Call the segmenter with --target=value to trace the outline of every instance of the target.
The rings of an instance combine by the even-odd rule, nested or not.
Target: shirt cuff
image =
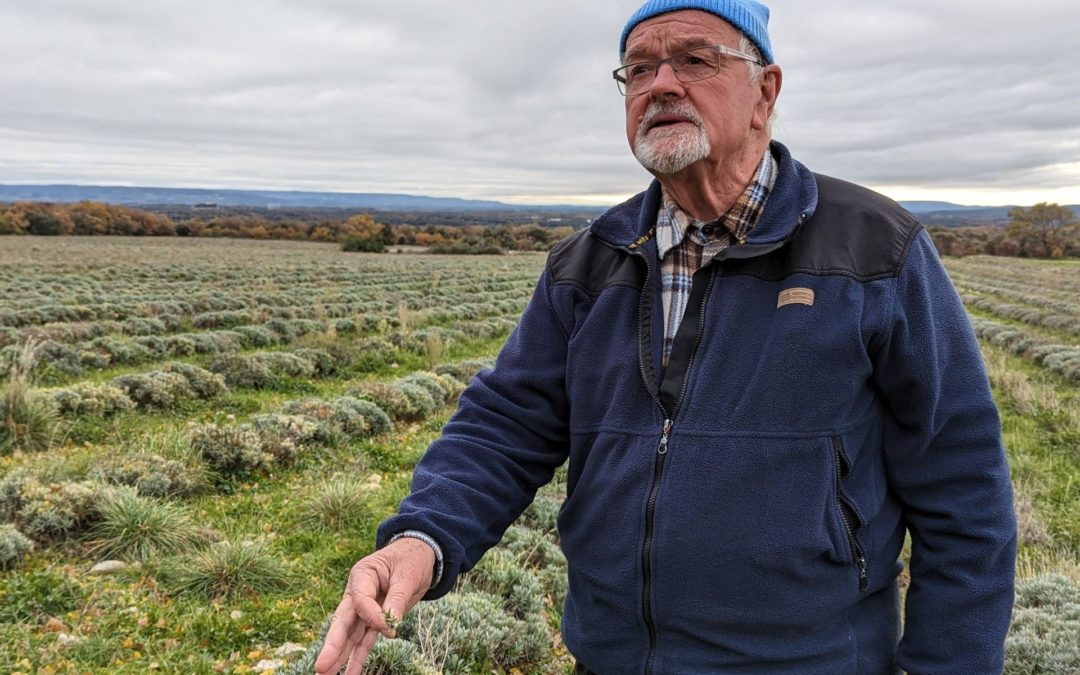
[[[443,573],[444,562],[441,548],[437,542],[430,536],[423,532],[415,530],[405,530],[392,536],[387,543],[391,543],[401,538],[412,538],[417,539],[429,545],[432,549],[435,555],[435,560],[433,580],[429,588],[434,588],[440,583]]]

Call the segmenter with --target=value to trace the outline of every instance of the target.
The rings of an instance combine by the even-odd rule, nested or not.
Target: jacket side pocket
[[[859,588],[860,594],[866,592],[868,585],[868,567],[864,552],[857,538],[857,534],[862,525],[857,513],[849,500],[843,492],[842,485],[850,473],[851,467],[844,451],[842,439],[838,436],[833,436],[832,442],[836,472],[835,488],[839,515],[847,537],[853,564],[857,569],[859,574]]]

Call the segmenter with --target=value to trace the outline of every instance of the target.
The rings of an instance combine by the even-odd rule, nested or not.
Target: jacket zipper
[[[668,450],[669,439],[674,420],[665,418],[654,464],[654,478],[648,498],[646,512],[645,535],[642,553],[643,575],[644,580],[643,584],[642,601],[643,613],[649,636],[649,650],[646,662],[645,673],[652,673],[656,644],[656,627],[652,618],[651,595],[651,555],[654,513],[660,485],[660,479]]]
[[[690,348],[690,355],[675,404],[670,412],[664,406],[658,394],[654,397],[665,418],[654,466],[654,476],[646,508],[645,536],[642,555],[643,569],[643,615],[649,634],[650,643],[645,668],[646,675],[652,675],[656,649],[656,626],[652,615],[651,596],[651,557],[655,508],[658,496],[666,456],[669,450],[669,441],[675,418],[679,411],[687,389],[689,377],[704,330],[705,310],[712,288],[715,275],[715,271],[710,274],[708,283],[701,301],[697,330],[694,341]],[[646,280],[647,282],[651,273],[650,265]],[[647,293],[652,291],[646,284]]]
[[[651,594],[651,557],[653,522],[656,502],[668,447],[674,416],[668,413],[658,393],[651,385],[646,369],[646,359],[652,360],[650,344],[648,353],[643,352],[643,339],[639,334],[639,370],[647,390],[665,417],[654,463],[654,476],[646,506],[645,536],[642,551],[643,584],[642,591],[642,611],[649,638],[649,648],[646,661],[645,671],[646,675],[651,675],[653,667],[657,639],[655,622],[652,617]],[[639,303],[639,322],[644,315],[647,295],[652,292],[651,281],[653,274],[653,267],[645,255],[629,249],[622,249],[644,261],[646,266],[646,275]]]
[[[639,333],[639,370],[647,390],[665,417],[654,465],[654,475],[646,507],[645,535],[642,550],[643,580],[642,603],[643,618],[649,635],[649,649],[646,661],[645,674],[652,675],[655,658],[657,635],[655,622],[652,615],[651,594],[651,557],[655,508],[656,504],[673,424],[687,390],[689,377],[704,330],[706,306],[714,283],[716,272],[714,268],[702,297],[695,339],[690,348],[690,355],[677,398],[671,411],[665,407],[659,393],[660,383],[651,382],[645,367],[646,359],[651,363],[652,347]],[[646,265],[646,275],[639,303],[639,322],[645,315],[646,298],[651,297],[652,289],[653,265],[647,256],[629,248],[612,246],[598,237],[602,244],[622,250],[643,260]],[[712,261],[715,263],[722,259],[725,252]],[[769,251],[780,246],[778,243],[768,247]],[[651,322],[651,311],[647,319]]]
[[[841,468],[843,460],[841,449],[841,442],[839,438],[833,437],[833,444],[836,466],[838,510],[846,532],[853,556],[853,563],[857,566],[859,573],[859,590],[861,594],[867,591],[868,581],[867,563],[862,549],[855,535],[855,530],[847,513],[849,510],[854,514],[854,510],[840,492],[840,481],[846,477],[843,473]]]

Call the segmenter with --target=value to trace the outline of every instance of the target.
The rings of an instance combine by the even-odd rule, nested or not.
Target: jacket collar
[[[786,147],[777,141],[772,141],[769,146],[779,166],[777,178],[759,220],[748,236],[745,244],[768,247],[782,242],[791,237],[798,227],[811,216],[816,208],[818,194],[816,181],[810,170],[793,158]],[[655,227],[658,210],[662,202],[660,182],[654,180],[647,190],[612,208],[596,219],[590,226],[590,234],[614,246],[655,251]]]

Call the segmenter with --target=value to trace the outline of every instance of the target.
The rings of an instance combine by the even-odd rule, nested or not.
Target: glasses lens
[[[623,80],[620,84],[620,89],[627,95],[634,95],[646,90],[651,84],[655,78],[657,70],[657,65],[652,62],[633,64],[618,70]]]
[[[691,82],[708,78],[716,75],[719,71],[719,55],[716,49],[711,47],[691,50],[674,55],[671,59],[672,66],[678,79],[683,82]]]

